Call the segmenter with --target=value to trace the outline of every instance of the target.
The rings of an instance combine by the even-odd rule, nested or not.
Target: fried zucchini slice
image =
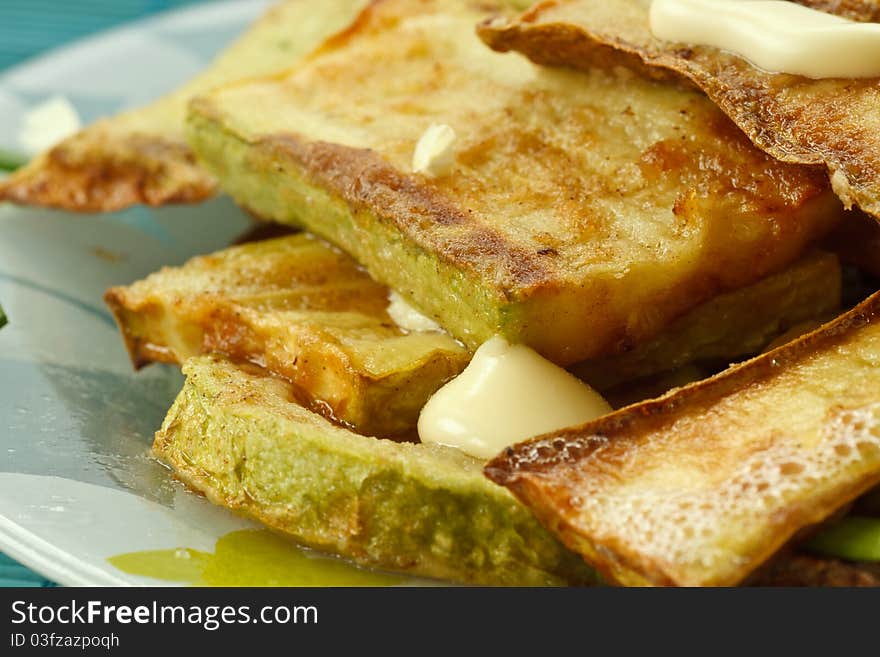
[[[493,48],[500,51],[517,50],[539,64],[573,66],[587,69],[624,64],[650,77],[682,81],[703,91],[763,150],[784,162],[824,166],[833,187],[848,208],[855,204],[876,218],[880,218],[880,86],[875,79],[830,79],[818,80],[761,70],[738,56],[715,48],[663,41],[653,37],[649,25],[649,0],[561,0],[541,3],[514,21],[495,21],[480,27],[480,36]],[[805,4],[858,21],[880,21],[877,2],[821,0],[800,1]]]
[[[187,102],[192,96],[222,84],[245,77],[266,74],[290,65],[322,42],[325,38],[348,24],[367,0],[323,0],[319,3],[302,0],[285,0],[274,7],[214,61],[209,69],[179,89],[149,105],[108,119],[100,120],[36,158],[31,164],[0,183],[0,199],[26,205],[40,205],[85,212],[113,211],[138,203],[156,206],[168,203],[198,202],[213,195],[216,189],[214,178],[197,163],[182,134]]]
[[[612,581],[623,584],[700,586],[738,584],[801,531],[823,521],[880,481],[880,292],[820,330],[705,381],[682,388],[660,398],[631,406],[593,422],[515,446],[486,465],[487,476],[512,490],[568,546],[583,555]]]
[[[542,69],[520,57],[497,55],[474,35],[474,24],[487,16],[487,2],[390,0],[369,6],[350,29],[326,43],[304,63],[272,78],[228,86],[192,101],[188,139],[228,193],[259,216],[303,226],[349,251],[376,279],[390,286],[472,348],[498,333],[564,365],[625,350],[654,337],[675,318],[719,293],[749,284],[797,259],[807,244],[835,224],[842,210],[820,171],[778,163],[758,149],[702,94],[642,79],[626,71],[581,73]],[[431,124],[448,124],[456,132],[452,173],[431,178],[411,171],[415,146]]]
[[[255,518],[309,546],[346,557],[364,565],[416,575],[487,585],[595,584],[596,574],[576,555],[568,551],[537,523],[532,514],[504,489],[488,481],[481,473],[481,462],[452,449],[423,444],[402,443],[363,436],[338,427],[291,401],[290,384],[252,372],[246,372],[214,356],[190,359],[183,368],[188,380],[155,438],[154,451],[184,481],[216,503]]]
[[[104,297],[116,318],[136,368],[150,361],[180,362],[202,353],[222,353],[236,360],[257,363],[296,384],[300,402],[362,432],[387,437],[412,435],[422,406],[437,389],[463,369],[470,358],[466,350],[447,334],[437,331],[411,332],[399,328],[388,315],[388,288],[373,281],[351,258],[310,235],[301,234],[232,247],[211,255],[198,257],[178,268],[165,268],[132,286],[111,288]]]
[[[396,327],[388,315],[388,288],[373,281],[352,259],[309,235],[295,235],[236,247],[194,259],[179,268],[168,268],[132,285],[112,288],[104,295],[119,324],[135,368],[153,361],[180,363],[193,355],[222,352],[236,360],[259,363],[301,387],[301,403],[370,435],[405,436],[413,433],[420,409],[438,387],[464,369],[470,354],[450,337],[438,332],[406,332]],[[672,369],[701,358],[730,358],[758,352],[772,337],[794,325],[839,308],[841,274],[835,256],[815,251],[778,275],[707,302],[684,317],[644,349],[575,367],[574,373],[602,389]],[[628,398],[645,399],[636,389],[627,392]]]
[[[837,257],[827,252],[813,251],[785,270],[744,288],[720,295],[696,308],[677,320],[653,340],[626,353],[583,363],[572,368],[572,372],[595,388],[604,391],[624,383],[702,361],[716,361],[729,362],[759,353],[773,338],[804,322],[829,315],[841,307],[841,270]]]

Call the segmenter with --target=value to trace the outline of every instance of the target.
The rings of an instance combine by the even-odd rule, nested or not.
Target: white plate
[[[219,537],[250,525],[181,488],[149,454],[152,438],[183,379],[174,367],[153,366],[135,375],[101,295],[108,286],[131,282],[163,266],[226,246],[250,224],[247,218],[226,198],[204,204],[151,211],[141,207],[115,214],[86,216],[0,205],[0,301],[11,322],[0,331],[0,550],[49,578],[66,585],[160,584],[158,580],[122,573],[106,560],[121,553],[182,547],[210,551]],[[266,7],[265,1],[216,2],[134,23],[53,52],[0,75],[0,146],[14,147],[22,114],[28,107],[59,93],[70,99],[87,122],[142,103],[172,88],[204,67],[213,55]]]

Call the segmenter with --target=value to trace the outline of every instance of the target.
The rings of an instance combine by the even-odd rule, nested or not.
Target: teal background
[[[46,51],[99,31],[158,12],[209,0],[0,0],[0,71]],[[0,586],[11,587],[28,587],[55,586],[51,582],[0,553]]]
[[[196,4],[198,0],[0,0],[0,70],[8,67],[35,55],[95,32],[157,12],[186,5]]]

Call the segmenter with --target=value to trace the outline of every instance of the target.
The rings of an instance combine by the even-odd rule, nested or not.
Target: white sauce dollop
[[[413,155],[412,168],[415,173],[421,173],[430,177],[443,176],[451,172],[455,160],[453,147],[456,139],[456,133],[448,124],[430,124],[417,143]]]
[[[389,294],[389,304],[386,310],[388,314],[397,326],[407,331],[443,331],[442,327],[434,321],[419,312],[408,303],[404,299],[400,294],[392,290]]]
[[[523,345],[512,345],[500,337],[494,337],[481,346],[466,369],[434,394],[422,410],[418,424],[418,431],[421,441],[455,447],[475,457],[487,459],[497,454],[506,447],[541,434],[581,424],[610,412],[612,408],[597,392],[565,370],[546,360],[533,350]]]
[[[31,109],[24,115],[19,138],[20,145],[27,154],[32,156],[49,149],[64,139],[72,135],[81,129],[82,125],[79,115],[68,99],[62,96],[55,96],[43,102]]]
[[[737,54],[759,67],[768,71],[800,75],[815,79],[839,77],[846,78],[880,77],[880,23],[859,23],[783,0],[653,0],[650,10],[650,26],[654,36],[664,40],[717,47]]]

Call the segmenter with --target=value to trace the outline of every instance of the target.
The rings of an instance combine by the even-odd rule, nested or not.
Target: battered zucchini
[[[795,536],[828,518],[880,482],[880,292],[822,329],[705,381],[690,385],[660,398],[632,406],[592,422],[517,445],[486,465],[487,475],[510,488],[572,549],[582,554],[613,581],[625,584],[684,585],[737,585]]]
[[[228,193],[260,216],[307,227],[350,252],[376,279],[393,287],[472,348],[495,334],[530,346],[563,365],[628,350],[649,340],[686,311],[722,292],[742,287],[786,266],[839,219],[841,207],[820,171],[782,164],[760,151],[703,94],[637,78],[625,70],[582,73],[540,69],[519,56],[494,54],[475,37],[474,25],[492,12],[487,2],[388,0],[371,4],[350,28],[326,43],[304,63],[272,78],[228,86],[192,102],[188,139]],[[415,144],[431,124],[449,124],[456,133],[452,173],[432,178],[411,172]]]
[[[825,252],[813,251],[785,270],[746,287],[719,296],[703,304],[677,320],[653,340],[626,353],[577,365],[571,371],[592,386],[603,391],[624,383],[702,361],[730,362],[757,354],[774,338],[800,323],[829,315],[841,307],[841,271],[837,256]]]
[[[166,268],[133,285],[109,289],[104,297],[116,318],[136,367],[151,361],[182,362],[190,356],[208,352],[221,353],[240,361],[258,362],[297,385],[298,398],[309,407],[356,428],[359,432],[387,437],[413,434],[420,408],[441,385],[461,371],[470,359],[466,349],[442,332],[407,332],[397,327],[387,313],[389,289],[373,281],[351,258],[316,238],[302,234],[238,246],[210,255],[196,258],[179,268]]]
[[[663,41],[652,36],[649,23],[650,0],[561,0],[540,3],[517,20],[495,22],[481,26],[480,35],[497,51],[520,50],[537,63],[590,69],[596,66],[626,66],[651,78],[667,78],[700,88],[761,148],[781,161],[820,166],[826,168],[832,185],[848,208],[854,204],[880,220],[880,87],[875,79],[821,79],[764,71],[737,55],[716,48]],[[862,22],[880,21],[880,5],[874,0],[794,0],[801,4]]]
[[[180,478],[213,501],[255,518],[309,546],[350,558],[362,564],[417,575],[485,585],[529,585],[590,584],[597,581],[594,572],[577,556],[567,551],[504,489],[488,481],[481,473],[481,463],[452,449],[421,444],[401,443],[362,436],[338,427],[290,401],[290,384],[244,371],[213,357],[198,357],[184,364],[187,382],[155,438],[154,453],[173,467]]]
[[[5,176],[5,172],[9,172],[14,171],[27,163],[27,158],[19,153],[0,148],[0,180]]]
[[[213,177],[197,164],[184,139],[183,128],[187,102],[192,96],[222,84],[245,77],[266,74],[290,65],[323,41],[326,37],[347,25],[367,0],[324,0],[317,2],[286,0],[274,7],[237,41],[217,58],[209,69],[176,91],[145,107],[97,122],[44,154],[0,184],[0,199],[28,205],[44,205],[85,212],[117,210],[136,203],[155,205],[174,202],[196,202],[211,196],[217,188]]]
[[[154,360],[178,363],[201,353],[222,353],[237,360],[259,363],[298,385],[303,403],[369,435],[393,436],[413,434],[420,409],[440,385],[462,371],[470,355],[448,335],[434,332],[406,332],[396,328],[387,314],[388,288],[375,282],[344,254],[307,234],[239,246],[194,259],[180,268],[168,268],[130,286],[110,288],[105,297],[120,327],[136,368]],[[835,256],[814,251],[781,273],[709,301],[682,317],[651,343],[626,354],[580,364],[572,371],[601,390],[700,360],[731,359],[757,353],[772,338],[792,326],[837,310],[840,302],[840,269]]]

